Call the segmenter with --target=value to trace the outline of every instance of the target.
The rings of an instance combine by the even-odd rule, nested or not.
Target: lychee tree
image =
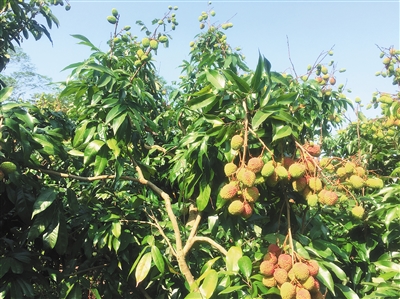
[[[340,141],[329,137],[343,122],[342,114],[353,105],[345,94],[344,86],[336,83],[337,65],[325,59],[333,54],[332,48],[324,52],[301,75],[294,68],[291,74],[272,71],[272,64],[260,54],[254,71],[248,66],[241,52],[228,44],[227,30],[234,25],[229,20],[219,26],[211,20],[216,12],[210,8],[199,16],[201,31],[189,45],[190,58],[182,63],[182,75],[177,87],[169,92],[157,76],[153,61],[158,51],[167,46],[177,25],[177,7],[171,6],[163,17],[154,20],[151,28],[140,21],[140,36],[131,33],[129,26],[121,26],[123,18],[115,8],[106,19],[114,28],[108,51],[103,52],[82,35],[75,35],[80,44],[90,47],[93,53],[87,60],[65,67],[72,72],[60,97],[74,97],[76,106],[71,110],[49,111],[27,104],[4,103],[12,90],[1,90],[2,174],[1,193],[4,217],[0,262],[1,296],[7,298],[50,296],[61,298],[128,298],[372,298],[383,296],[396,299],[398,275],[398,228],[393,223],[398,217],[398,185],[381,173],[372,170],[362,142],[358,142],[357,155],[340,151]]]

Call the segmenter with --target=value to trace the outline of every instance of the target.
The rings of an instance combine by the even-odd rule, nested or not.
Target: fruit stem
[[[292,235],[291,228],[290,210],[290,204],[286,194],[286,191],[285,193],[285,199],[287,210],[288,231],[289,240],[290,254],[292,258],[292,266],[294,263],[294,247]]]

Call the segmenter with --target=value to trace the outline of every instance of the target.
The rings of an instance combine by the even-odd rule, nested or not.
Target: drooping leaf
[[[251,259],[247,256],[242,256],[238,261],[238,265],[241,273],[247,278],[248,278],[251,276],[252,272],[252,263]]]
[[[48,208],[54,201],[57,197],[57,195],[56,191],[52,188],[48,188],[43,191],[40,194],[36,200],[33,206],[33,210],[31,218],[33,219],[34,216],[42,212]]]
[[[200,291],[203,296],[207,299],[211,298],[215,290],[218,283],[218,274],[214,269],[210,269],[212,270],[207,271],[204,279],[200,287]]]
[[[239,267],[238,262],[239,260],[242,256],[243,255],[242,250],[241,248],[236,246],[232,246],[228,251],[226,258],[226,263],[227,271],[237,272],[239,271]]]
[[[135,272],[136,283],[136,287],[146,278],[151,268],[152,256],[151,252],[146,252],[141,258],[138,264],[137,265]]]

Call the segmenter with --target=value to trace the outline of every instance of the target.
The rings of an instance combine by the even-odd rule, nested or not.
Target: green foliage
[[[384,105],[382,120],[371,122],[360,116],[360,121],[345,128],[334,138],[329,136],[342,122],[337,117],[352,105],[340,85],[335,89],[334,70],[324,63],[324,59],[331,51],[324,52],[303,76],[293,76],[273,71],[271,64],[261,53],[254,71],[249,67],[240,51],[232,49],[224,32],[231,24],[209,26],[191,43],[190,58],[182,63],[182,75],[176,89],[169,87],[157,76],[153,61],[159,51],[172,40],[168,34],[178,23],[172,6],[163,18],[153,20],[153,32],[139,20],[143,36],[132,36],[129,25],[118,31],[121,16],[114,8],[107,20],[115,29],[108,43],[109,51],[101,51],[82,35],[73,36],[93,52],[85,61],[66,66],[72,72],[60,96],[45,95],[34,105],[11,100],[12,87],[0,89],[1,145],[0,160],[15,163],[17,171],[4,174],[0,184],[0,244],[0,293],[2,298],[83,298],[280,298],[280,287],[266,287],[259,269],[270,244],[276,244],[295,261],[316,260],[320,269],[316,277],[326,298],[397,298],[399,281],[399,210],[400,186],[395,177],[398,154],[398,135],[374,142],[372,155],[367,130],[354,144],[354,133],[375,125],[387,133],[391,127],[386,124],[398,111],[398,98]],[[325,188],[341,192],[342,198],[330,204],[323,202],[308,205],[305,194],[292,188],[289,174],[279,175],[274,170],[289,168],[289,162],[296,158],[306,166],[306,178],[319,176]],[[274,168],[273,175],[256,177],[258,199],[250,203],[242,199],[247,186],[237,180],[235,172],[226,177],[223,167],[230,162],[243,169],[250,157],[259,157]],[[360,190],[353,190],[346,180],[347,172],[343,178],[331,171],[345,165],[348,159],[364,166],[363,178],[374,177],[379,165],[386,187],[377,190],[363,185]],[[228,213],[229,200],[220,197],[220,190],[230,180],[240,189],[235,200],[242,200],[247,214],[233,215]],[[231,137],[238,134],[243,135],[243,146],[231,150]],[[365,217],[354,217],[350,211],[355,205],[365,208]],[[200,15],[203,26],[216,14],[211,10]],[[327,163],[316,157],[320,154],[320,140]],[[374,155],[380,151],[385,159]],[[275,175],[274,185],[269,178]]]

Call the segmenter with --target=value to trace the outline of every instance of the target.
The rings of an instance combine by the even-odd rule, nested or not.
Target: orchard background
[[[92,51],[86,60],[66,66],[71,75],[60,88],[46,89],[23,101],[18,92],[35,78],[45,84],[49,79],[24,69],[13,76],[0,75],[1,177],[0,298],[368,298],[397,298],[400,291],[400,225],[399,142],[400,108],[399,91],[378,91],[372,95],[370,106],[381,110],[381,115],[373,119],[366,117],[359,99],[350,99],[343,84],[336,82],[336,75],[346,70],[329,61],[334,52],[329,48],[304,70],[293,69],[291,73],[275,71],[270,61],[260,52],[255,70],[249,67],[239,49],[229,44],[230,22],[219,24],[210,21],[216,14],[211,8],[199,15],[200,32],[189,45],[189,58],[181,63],[182,74],[171,87],[158,74],[154,64],[158,51],[167,51],[175,29],[179,30],[178,7],[169,6],[164,15],[149,25],[138,20],[139,27],[120,26],[120,12],[113,8],[105,19],[112,33],[107,51],[102,51],[83,35],[74,35],[78,42]],[[48,28],[59,23],[51,11],[52,5],[71,6],[67,1],[4,1],[0,2],[1,40],[1,71],[12,61],[27,62],[27,58],[17,46],[25,38],[51,38]],[[382,69],[377,71],[398,89],[400,82],[400,51],[390,46],[382,46],[376,51],[382,62]],[[356,119],[349,122],[345,116],[350,110]]]

